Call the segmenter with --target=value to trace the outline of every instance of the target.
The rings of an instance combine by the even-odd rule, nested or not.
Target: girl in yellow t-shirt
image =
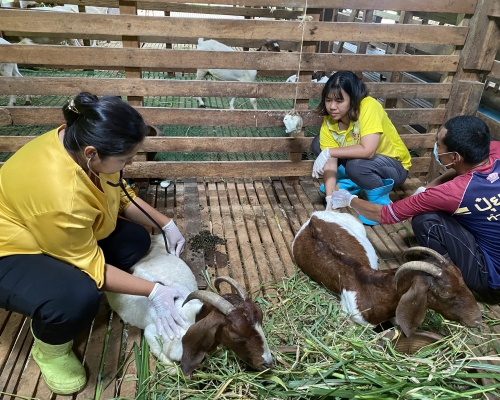
[[[174,307],[174,298],[181,297],[176,289],[133,276],[126,271],[146,254],[151,243],[149,233],[142,225],[154,225],[139,209],[144,209],[162,226],[170,245],[169,251],[179,256],[185,241],[173,221],[137,197],[130,190],[128,198],[117,183],[121,181],[120,171],[131,163],[149,130],[142,117],[135,109],[115,96],[96,97],[88,93],[81,93],[62,107],[66,124],[46,133],[31,141],[13,155],[0,170],[0,307],[31,317],[33,334],[35,338],[32,354],[49,388],[55,393],[68,394],[80,391],[86,384],[85,369],[72,351],[73,339],[90,326],[98,311],[102,291],[114,292],[149,297],[156,311],[159,324],[169,337],[180,336],[178,326],[187,326]]]
[[[406,147],[382,106],[377,100],[369,96],[365,85],[352,71],[338,71],[331,76],[323,88],[321,101],[316,111],[325,117],[318,136],[313,140],[312,149],[318,156],[314,164],[312,175],[315,179],[323,175],[327,209],[331,209],[330,198],[336,184],[354,194],[358,194],[363,191],[369,201],[379,204],[388,204],[390,190],[405,182],[411,163],[411,157]],[[377,223],[360,216],[361,221],[368,225],[376,225]]]

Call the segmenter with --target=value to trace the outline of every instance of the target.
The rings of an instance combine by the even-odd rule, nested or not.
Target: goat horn
[[[447,262],[447,261],[443,255],[432,249],[426,247],[416,246],[417,247],[412,247],[406,250],[403,254],[403,258],[405,261],[409,261],[408,258],[409,254],[416,252],[420,252],[426,254],[435,258],[439,263],[443,264]]]
[[[442,275],[442,270],[438,267],[431,263],[423,261],[410,261],[400,266],[397,270],[394,277],[394,282],[397,287],[397,282],[401,275],[407,272],[412,270],[421,271],[425,272],[435,277],[438,277]]]
[[[237,292],[240,297],[244,300],[248,299],[248,294],[244,288],[235,280],[234,279],[227,276],[220,276],[222,277],[217,277],[214,282],[215,289],[219,291],[219,287],[221,282],[226,282],[232,286]]]
[[[210,291],[198,290],[197,291],[191,292],[183,303],[183,306],[191,300],[196,299],[211,304],[225,315],[227,315],[236,308],[228,301],[218,294]]]

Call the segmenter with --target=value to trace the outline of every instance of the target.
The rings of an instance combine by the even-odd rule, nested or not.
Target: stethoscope
[[[146,216],[150,219],[159,230],[163,237],[165,244],[166,251],[170,254],[168,247],[168,244],[165,232],[162,228],[153,217],[152,217],[138,204],[135,201],[130,195],[126,189],[123,183],[123,170],[118,171],[120,172],[119,181],[115,183],[102,178],[98,174],[94,172],[90,166],[90,163],[97,153],[95,151],[88,159],[87,163],[87,167],[90,172],[97,178],[110,186],[115,187],[120,187],[130,201]]]

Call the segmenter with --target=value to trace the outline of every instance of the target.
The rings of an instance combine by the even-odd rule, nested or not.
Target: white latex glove
[[[178,258],[183,251],[185,242],[185,239],[172,219],[170,222],[162,228],[166,235],[168,240],[169,246],[169,250],[170,254],[175,254]]]
[[[331,202],[331,196],[326,196],[325,198],[326,202],[326,206],[325,211],[332,211],[333,209]]]
[[[334,191],[332,193],[330,203],[332,208],[334,209],[351,206],[350,205],[350,204],[353,198],[357,198],[358,196],[352,194],[346,190],[342,189],[338,189],[340,190]]]
[[[185,322],[178,313],[174,303],[176,299],[183,299],[180,293],[176,289],[156,283],[152,291],[147,298],[153,302],[157,316],[157,330],[163,337],[166,333],[171,340],[175,337],[181,338],[178,326],[179,325],[184,328],[188,327]]]
[[[319,154],[315,161],[313,166],[312,177],[315,178],[319,178],[319,175],[322,175],[324,171],[323,170],[326,163],[331,157],[329,152],[329,148],[326,148]]]
[[[413,196],[421,193],[425,191],[426,189],[426,188],[422,186],[418,188],[417,189],[412,195]]]

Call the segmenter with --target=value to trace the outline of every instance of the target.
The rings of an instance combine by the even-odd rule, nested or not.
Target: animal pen
[[[158,134],[147,138],[135,163],[124,170],[125,177],[133,180],[139,197],[174,219],[187,240],[183,258],[194,271],[201,289],[217,276],[228,275],[240,282],[265,310],[265,329],[275,361],[275,371],[252,374],[224,349],[207,359],[190,379],[164,376],[161,365],[148,355],[138,328],[125,326],[110,310],[105,299],[91,329],[76,340],[75,351],[84,362],[89,378],[87,386],[73,399],[274,398],[499,398],[500,388],[497,333],[500,314],[499,306],[483,305],[483,329],[473,332],[444,321],[429,311],[425,329],[445,335],[445,339],[413,356],[395,351],[390,342],[370,329],[354,325],[341,315],[335,297],[297,273],[291,250],[292,238],[314,210],[324,210],[324,202],[311,175],[313,158],[309,152],[312,136],[317,135],[323,118],[314,113],[323,84],[311,82],[313,71],[354,70],[366,82],[371,95],[382,102],[413,157],[409,180],[391,194],[392,201],[412,194],[416,188],[440,172],[431,155],[438,127],[450,117],[461,114],[476,115],[486,79],[500,79],[500,63],[494,59],[500,42],[500,2],[493,0],[246,0],[217,0],[213,3],[160,1],[82,0],[77,3],[81,13],[61,13],[10,8],[0,8],[0,30],[4,36],[36,36],[81,39],[83,46],[0,44],[0,63],[18,63],[24,77],[0,77],[0,155],[2,162],[32,138],[64,123],[60,109],[65,100],[81,91],[121,96],[140,111],[147,123],[158,128]],[[63,398],[50,393],[29,353],[33,341],[28,318],[0,309],[0,398]],[[402,264],[401,252],[416,244],[408,221],[394,225],[366,227],[367,235],[377,252],[380,268],[395,268]],[[255,82],[194,81],[196,68],[254,69],[259,71]],[[225,52],[194,51],[198,38],[215,39],[241,51]],[[299,114],[303,120],[302,131],[286,134],[283,119],[287,114]],[[6,106],[10,94],[34,96],[30,106]],[[118,8],[119,14],[85,14],[87,5]],[[282,52],[255,52],[267,39],[278,40]],[[479,113],[489,126],[494,140],[500,140],[498,121]],[[208,98],[206,109],[197,108],[196,97]],[[230,97],[237,97],[236,110],[226,109]],[[258,98],[258,110],[253,110],[247,99]],[[292,73],[299,76],[298,82],[284,82]],[[200,246],[196,246],[203,231],[209,231]],[[88,46],[90,40],[98,40],[98,46]],[[170,181],[166,189],[160,182]]]

